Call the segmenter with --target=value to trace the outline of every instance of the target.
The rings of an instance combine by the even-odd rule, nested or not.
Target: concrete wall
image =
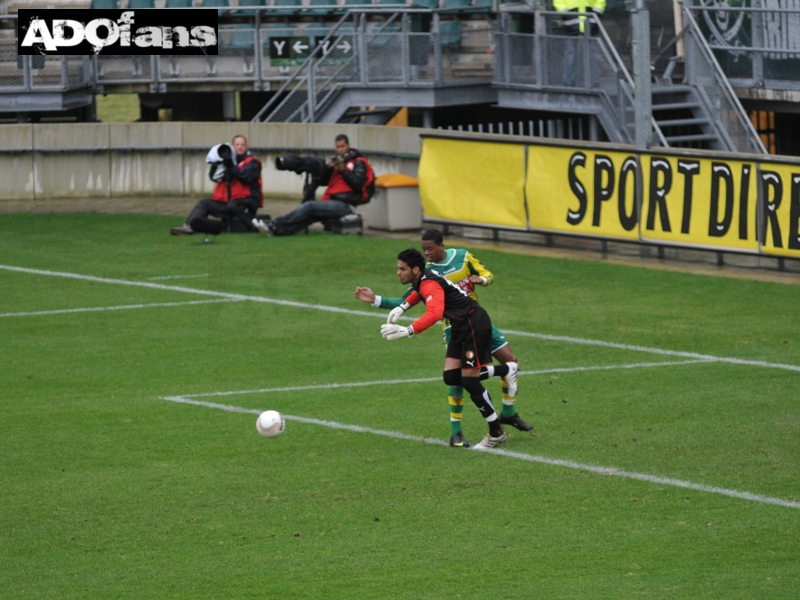
[[[303,178],[291,172],[276,171],[274,157],[285,153],[333,155],[335,136],[340,133],[348,134],[352,146],[362,151],[371,161],[377,176],[389,172],[416,176],[420,149],[420,129],[358,125],[232,123],[129,123],[0,125],[0,179],[3,183],[0,200],[141,196],[208,196],[213,189],[204,160],[208,148],[239,134],[246,135],[253,152],[263,163],[264,194],[269,197],[300,197]]]

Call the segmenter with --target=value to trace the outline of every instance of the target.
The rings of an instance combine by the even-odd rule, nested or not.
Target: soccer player
[[[423,301],[426,307],[425,313],[410,325],[404,326],[391,322],[381,326],[381,334],[385,339],[392,340],[417,335],[445,317],[451,322],[451,333],[443,368],[443,379],[447,385],[463,387],[488,423],[489,432],[474,448],[486,450],[506,441],[507,436],[495,410],[489,394],[480,382],[480,368],[491,364],[492,322],[487,312],[462,289],[426,267],[425,257],[416,249],[406,249],[397,256],[397,275],[400,282],[411,286],[412,290],[403,304],[390,312],[390,320],[396,321],[407,309]],[[509,365],[501,365],[494,368],[502,374],[508,374]]]
[[[494,276],[466,249],[445,249],[442,233],[435,229],[424,231],[422,238],[422,250],[428,262],[427,267],[464,289],[471,298],[477,302],[476,285],[488,286],[494,281]],[[515,402],[517,393],[516,376],[518,368],[518,360],[503,334],[493,324],[492,329],[492,354],[500,362],[509,366],[511,372],[502,379],[501,387],[503,396],[500,419],[502,424],[510,425],[522,431],[529,431],[534,428],[522,419],[516,411]],[[450,445],[456,447],[469,447],[462,430],[463,402],[463,389],[459,386],[451,386],[448,395],[451,429]],[[355,297],[378,308],[393,309],[401,305],[412,291],[410,289],[402,298],[386,298],[374,294],[370,288],[357,288]],[[445,345],[450,341],[451,325],[445,318],[442,323]],[[494,367],[488,365],[481,375],[482,379],[495,375]]]

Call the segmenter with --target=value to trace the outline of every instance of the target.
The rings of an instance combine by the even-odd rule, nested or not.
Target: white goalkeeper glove
[[[393,340],[405,337],[410,337],[414,335],[413,328],[410,326],[402,326],[394,324],[385,324],[381,326],[381,336],[388,340]]]
[[[390,311],[387,320],[387,324],[395,324],[399,319],[410,307],[409,303],[403,302],[398,306]]]

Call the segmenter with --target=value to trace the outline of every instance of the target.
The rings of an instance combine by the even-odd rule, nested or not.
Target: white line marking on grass
[[[356,382],[332,383],[326,384],[256,389],[201,393],[195,394],[183,394],[180,398],[219,397],[239,395],[316,390],[324,390],[382,385],[388,385],[437,382],[442,380],[441,376],[434,377]],[[644,368],[714,362],[706,360],[681,361],[595,366],[560,368],[530,371],[520,371],[517,375],[534,375],[604,370]]]
[[[504,329],[503,333],[552,341],[599,346],[610,348],[643,352],[672,356],[676,356],[701,360],[770,368],[775,368],[796,371],[800,372],[800,366],[794,365],[744,359],[724,357],[681,351],[677,351],[641,346],[572,337],[511,330]]]
[[[198,274],[194,275],[182,275],[164,276],[150,277],[146,279],[153,281],[157,280],[180,279],[196,278],[207,277],[210,275],[208,274]]]
[[[601,475],[621,477],[655,484],[694,490],[700,492],[717,494],[760,503],[800,509],[800,502],[791,501],[747,492],[700,484],[678,479],[651,475],[622,470],[615,468],[584,464],[572,461],[557,459],[500,449],[492,449],[481,452],[532,462],[590,472]],[[405,440],[421,442],[434,445],[447,446],[447,442],[439,439],[417,436],[390,431],[370,428],[330,421],[283,414],[287,420],[362,433],[366,433]],[[166,396],[158,398],[165,401],[198,406],[231,412],[259,415],[263,410],[245,408],[190,399],[186,396]]]
[[[31,316],[50,315],[70,313],[95,312],[135,309],[158,307],[172,307],[218,303],[235,302],[238,300],[228,299],[213,299],[209,300],[204,300],[177,302],[140,304],[103,307],[92,307],[41,311],[9,313],[1,313],[0,317],[12,317]]]
[[[284,306],[385,319],[385,313],[347,309],[331,306],[283,300],[265,297],[236,294],[146,282],[106,278],[63,272],[25,268],[7,265],[0,265],[0,269],[31,274],[59,277],[113,284],[144,287],[168,291],[172,291],[239,300],[247,300]],[[725,363],[779,369],[800,372],[800,366],[795,365],[717,356],[632,345],[580,338],[511,330],[503,330],[509,334],[561,342],[600,346],[611,348]],[[412,320],[407,316],[404,320]]]

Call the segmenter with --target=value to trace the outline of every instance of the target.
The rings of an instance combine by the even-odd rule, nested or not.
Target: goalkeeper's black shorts
[[[482,307],[479,306],[462,321],[451,320],[451,338],[446,351],[446,357],[460,359],[462,369],[468,369],[479,368],[484,365],[491,364],[492,360],[491,350],[492,344],[492,324],[489,315]]]

